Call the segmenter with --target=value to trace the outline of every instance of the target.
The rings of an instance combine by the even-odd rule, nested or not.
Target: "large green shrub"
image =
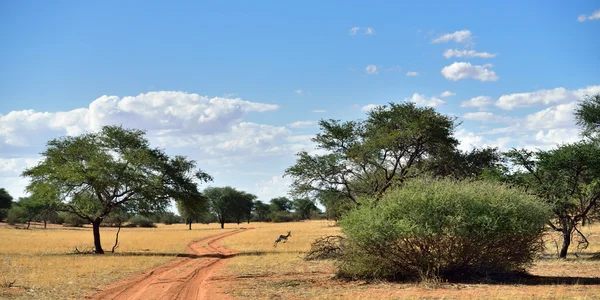
[[[402,188],[389,191],[378,201],[367,199],[360,208],[349,213],[340,220],[343,233],[347,236],[339,263],[338,276],[356,279],[418,280],[430,277],[450,279],[475,277],[520,270],[530,262],[541,246],[541,235],[550,215],[549,207],[537,199],[527,195],[521,191],[490,182],[460,182],[445,180],[418,179],[406,183]]]

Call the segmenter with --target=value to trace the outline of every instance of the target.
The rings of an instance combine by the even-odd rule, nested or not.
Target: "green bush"
[[[7,218],[9,209],[4,208],[0,208],[0,221],[5,220],[3,219]]]
[[[18,223],[23,223],[27,222],[27,212],[25,208],[18,206],[13,206],[12,208],[8,210],[7,216],[6,220],[8,224],[13,225],[17,224]]]
[[[293,222],[299,220],[298,216],[292,213],[288,212],[279,211],[277,212],[271,212],[270,217],[271,221],[276,223],[283,222]]]
[[[62,219],[63,223],[62,222],[63,226],[68,227],[81,227],[86,224],[89,224],[89,221],[82,218],[72,213],[68,213],[62,212],[61,214],[60,212],[58,219]]]
[[[127,221],[130,223],[139,227],[151,228],[156,226],[150,219],[143,216],[142,216],[137,215],[132,217]]]
[[[431,278],[446,279],[472,279],[521,270],[532,261],[541,246],[541,235],[550,215],[550,208],[538,199],[527,195],[521,191],[490,182],[460,182],[444,180],[417,179],[406,183],[402,188],[389,191],[378,201],[363,198],[364,205],[341,218],[340,225],[346,237],[342,256],[339,260],[338,277],[360,279],[415,280]]]

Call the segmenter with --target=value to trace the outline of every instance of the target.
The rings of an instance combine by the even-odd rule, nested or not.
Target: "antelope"
[[[275,248],[279,242],[283,241],[284,244],[291,235],[291,231],[289,231],[288,230],[287,235],[281,235],[276,239],[273,247]]]

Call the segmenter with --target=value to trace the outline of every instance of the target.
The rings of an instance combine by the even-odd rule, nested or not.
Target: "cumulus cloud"
[[[454,62],[452,65],[446,66],[441,70],[441,74],[447,79],[452,81],[456,81],[470,78],[484,82],[489,81],[497,81],[499,77],[497,76],[495,72],[489,69],[493,66],[490,64],[479,66],[481,65],[472,65],[466,62]]]
[[[382,105],[374,104],[370,104],[366,105],[360,108],[364,112],[368,112],[381,106]]]
[[[406,76],[413,77],[413,76],[417,76],[419,75],[418,72],[410,71],[406,73]]]
[[[416,93],[414,93],[411,98],[405,98],[404,101],[408,102],[412,102],[420,106],[425,106],[434,107],[442,105],[446,103],[446,102],[436,97],[434,97],[428,98],[423,95]]]
[[[349,30],[349,34],[352,35],[356,35],[356,34],[360,29],[360,27],[353,27]]]
[[[465,108],[469,108],[473,107],[481,109],[485,108],[493,103],[493,101],[492,97],[486,96],[478,96],[466,101],[463,101],[460,106]]]
[[[596,20],[600,20],[600,9],[599,9],[595,11],[590,15],[589,16],[584,14],[581,15],[577,17],[578,22],[582,22]]]
[[[502,95],[495,104],[496,106],[506,110],[511,110],[515,108],[536,106],[543,105],[550,105],[580,100],[586,95],[592,95],[600,93],[600,85],[590,86],[575,90],[568,90],[562,87],[549,90],[541,90],[525,93],[518,93]]]
[[[313,121],[309,120],[307,121],[298,121],[288,124],[288,127],[295,128],[302,128],[315,127],[319,124],[318,123],[317,121]]]
[[[374,29],[369,27],[370,28],[366,28],[364,34],[367,35],[374,35],[375,33]]]
[[[294,91],[296,92],[295,93],[299,95],[303,95],[303,90],[299,89]]]
[[[509,123],[514,121],[514,119],[510,117],[496,115],[490,112],[471,112],[463,115],[463,118],[467,120],[478,121],[488,123]]]
[[[316,110],[312,110],[312,112],[317,113],[325,113],[326,111],[327,110],[323,110],[315,109]]]
[[[496,54],[494,54],[486,52],[478,52],[474,50],[462,50],[452,49],[448,49],[444,51],[443,56],[447,58],[457,57],[474,58],[492,58],[496,56]]]
[[[447,97],[454,96],[457,94],[450,91],[445,91],[439,95],[441,96],[439,97]]]
[[[472,40],[472,35],[470,31],[471,30],[459,30],[461,31],[456,31],[452,33],[450,33],[444,34],[432,40],[432,43],[444,43],[452,41],[459,43],[470,43]]]
[[[231,99],[217,97],[213,98],[181,92],[150,92],[150,93],[120,98],[116,96],[103,96],[91,102],[88,108],[81,108],[65,112],[37,112],[33,110],[15,111],[10,112],[6,115],[0,115],[0,148],[3,153],[4,149],[34,146],[47,141],[49,136],[68,135],[76,135],[88,131],[97,131],[104,125],[119,124],[129,128],[140,128],[158,133],[182,134],[191,132],[195,134],[211,134],[228,131],[232,125],[241,120],[250,112],[262,112],[278,110],[278,105],[245,101],[239,98]]]
[[[369,65],[365,68],[365,72],[370,75],[378,74],[377,66],[373,65]]]

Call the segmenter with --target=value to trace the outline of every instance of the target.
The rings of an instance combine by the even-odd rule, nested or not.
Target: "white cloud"
[[[312,112],[317,113],[325,113],[326,111],[327,110],[322,110],[314,109],[316,110],[312,110]]]
[[[463,50],[451,49],[447,49],[443,54],[443,56],[447,58],[456,57],[461,57],[472,58],[476,57],[481,58],[492,58],[496,56],[496,54],[492,54],[487,52],[477,52],[474,50]]]
[[[373,65],[369,65],[365,68],[365,72],[370,75],[377,74],[378,74],[377,66]]]
[[[547,108],[529,115],[525,117],[524,124],[527,128],[532,130],[557,128],[573,126],[575,125],[574,112],[577,107],[577,102],[572,102],[567,104],[563,104]]]
[[[313,121],[309,120],[307,121],[298,121],[288,124],[288,127],[295,128],[300,128],[315,127],[319,124],[318,123],[317,121]]]
[[[590,21],[595,20],[600,20],[600,9],[599,9],[595,11],[590,15],[588,16],[583,14],[581,15],[577,18],[578,22]]]
[[[366,28],[364,34],[367,35],[374,35],[375,33],[374,29],[369,27],[370,28]]]
[[[427,98],[423,95],[416,93],[414,93],[411,98],[405,98],[404,101],[407,102],[412,102],[420,106],[427,106],[434,107],[445,104],[446,102],[436,97]]]
[[[586,95],[592,95],[600,93],[600,85],[589,86],[588,87],[575,90],[568,90],[562,87],[549,90],[539,90],[534,92],[524,93],[518,93],[502,95],[495,104],[496,106],[506,110],[510,110],[521,107],[528,107],[542,105],[551,105],[581,100]]]
[[[432,39],[432,43],[444,43],[452,41],[459,43],[470,43],[472,39],[472,35],[470,31],[468,30],[462,30],[451,33],[445,34],[433,40]]]
[[[439,95],[441,96],[439,97],[447,97],[454,96],[457,94],[450,91],[445,91]]]
[[[469,100],[462,102],[460,106],[463,107],[467,108],[474,107],[481,109],[483,109],[493,103],[493,101],[492,97],[486,96],[479,96],[472,98]]]
[[[406,73],[406,76],[413,77],[413,76],[417,76],[419,75],[418,72],[410,71]]]
[[[274,176],[267,180],[263,180],[256,184],[256,194],[261,201],[267,203],[274,198],[283,196],[287,196],[293,181],[291,177]]]
[[[490,112],[471,112],[463,115],[463,118],[467,120],[478,121],[484,122],[487,123],[507,123],[514,122],[514,119],[510,117],[496,115]]]
[[[299,89],[294,91],[296,92],[295,93],[299,95],[303,95],[303,90]]]
[[[482,66],[478,65],[472,65],[466,62],[455,62],[450,65],[445,67],[441,70],[441,74],[447,79],[452,81],[456,81],[469,78],[485,82],[488,81],[495,81],[499,78],[493,70],[487,69],[492,67],[491,63]]]
[[[360,27],[353,27],[349,30],[349,34],[352,35],[356,35],[356,34],[360,29]]]
[[[362,107],[361,108],[362,111],[367,112],[368,112],[381,106],[382,105],[374,104],[370,104],[366,105]]]

